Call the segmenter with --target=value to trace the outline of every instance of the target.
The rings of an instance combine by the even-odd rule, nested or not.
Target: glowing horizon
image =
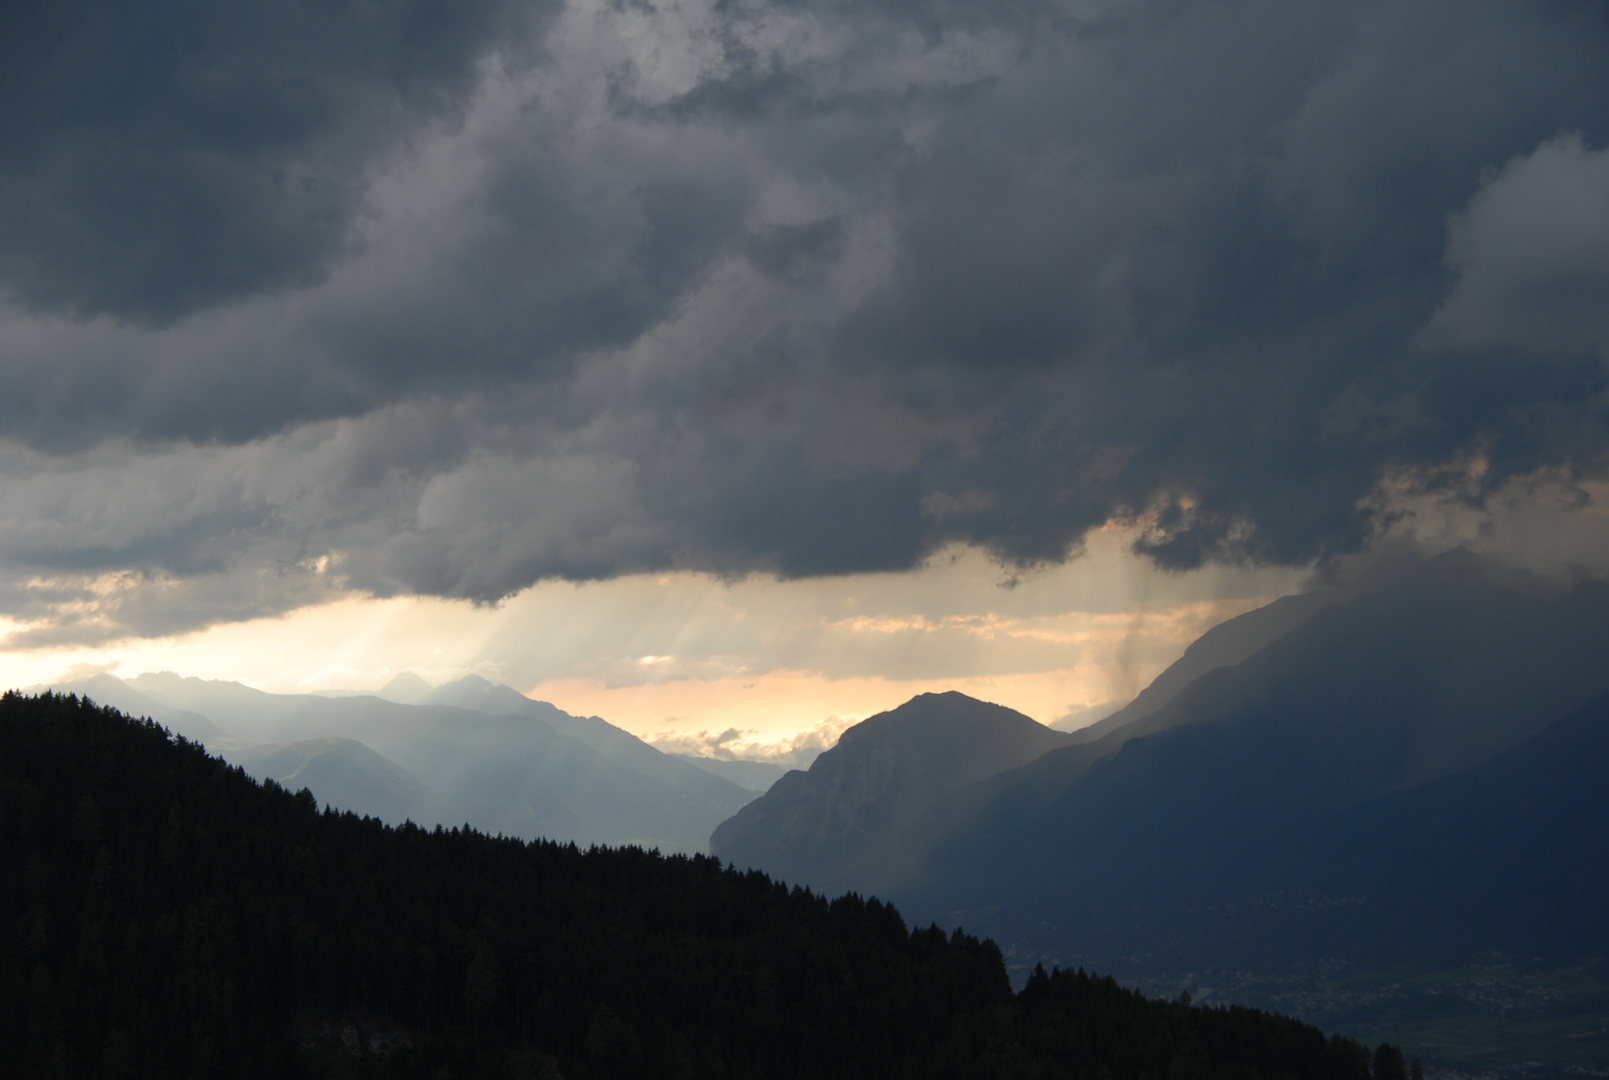
[[[694,574],[639,575],[590,584],[543,583],[493,607],[427,598],[344,598],[269,618],[228,623],[177,637],[0,653],[0,678],[15,688],[67,681],[102,671],[126,678],[157,671],[232,681],[275,693],[377,690],[405,670],[436,686],[475,673],[575,714],[599,716],[650,741],[740,732],[733,745],[773,744],[894,707],[916,694],[954,689],[1017,709],[1047,725],[1063,719],[1091,721],[1121,705],[1213,624],[1297,589],[1298,571],[1210,568],[1184,575],[1162,572],[1127,552],[1128,535],[1114,528],[1097,533],[1081,557],[1004,582],[1002,568],[974,550],[952,549],[918,572],[787,581],[757,577],[729,583]]]

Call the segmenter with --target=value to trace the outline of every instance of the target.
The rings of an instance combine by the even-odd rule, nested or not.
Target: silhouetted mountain
[[[1094,742],[1049,752],[1030,764],[961,792],[903,832],[900,843],[924,853],[903,863],[901,880],[877,883],[922,913],[941,913],[1065,957],[1114,958],[1145,954],[1187,965],[1206,961],[1197,950],[1227,944],[1229,937],[1183,933],[1184,912],[1248,903],[1310,882],[1296,872],[1312,855],[1316,836],[1347,810],[1468,768],[1520,744],[1609,686],[1609,587],[1590,582],[1569,590],[1489,569],[1464,555],[1427,565],[1415,581],[1323,609],[1242,664],[1208,672],[1157,712]],[[1369,855],[1330,844],[1322,856],[1340,881],[1366,880]],[[1261,960],[1291,959],[1276,935],[1262,934]]]
[[[750,791],[764,793],[789,770],[775,763],[744,760],[730,760],[679,754],[669,754],[699,768],[729,780]]]
[[[291,791],[309,788],[326,804],[342,809],[354,809],[397,826],[408,820],[425,827],[461,824],[470,816],[465,809],[434,790],[418,778],[356,740],[340,738],[322,738],[293,743],[259,745],[230,751],[226,758],[257,779],[271,779]]]
[[[1039,972],[1014,996],[994,943],[934,928],[910,930],[895,908],[851,895],[832,901],[708,859],[492,838],[470,830],[423,830],[319,810],[311,792],[257,784],[196,746],[78,699],[7,694],[0,700],[0,856],[15,869],[0,888],[0,923],[10,936],[0,960],[0,1059],[7,1075],[126,1077],[553,1077],[612,1080],[624,1077],[887,1080],[1124,1077],[1311,1077],[1317,1080],[1405,1080],[1400,1053],[1386,1046],[1370,1057],[1359,1044],[1268,1013],[1151,1000],[1082,971]]]
[[[888,841],[954,791],[1040,756],[1048,749],[1068,743],[1072,736],[1050,729],[1015,711],[954,692],[920,695],[896,709],[873,716],[846,731],[836,746],[818,756],[808,772],[789,771],[763,795],[713,832],[711,853],[742,865],[762,867],[776,876],[831,891],[854,886],[876,870],[865,861],[880,858]]]
[[[1218,967],[1267,971],[1309,961],[1373,964],[1390,955],[1472,959],[1496,949],[1599,948],[1585,921],[1609,913],[1602,811],[1603,760],[1589,719],[1548,727],[1609,689],[1609,587],[1595,581],[1567,587],[1496,567],[1460,551],[1392,578],[1388,587],[1318,609],[1242,663],[1211,668],[1159,707],[1092,741],[1056,748],[955,790],[931,781],[926,796],[901,794],[900,805],[927,804],[893,823],[875,816],[880,786],[860,779],[902,774],[921,741],[894,742],[833,785],[794,773],[716,832],[715,852],[801,882],[889,895],[918,916],[967,925],[997,936],[1016,955],[1098,965],[1131,977]],[[840,744],[853,756],[857,728]]]
[[[495,713],[440,704],[403,705],[371,696],[339,697],[270,694],[237,684],[159,673],[142,675],[124,684],[107,676],[99,699],[140,712],[142,701],[214,720],[248,744],[280,744],[335,737],[359,742],[422,781],[481,828],[515,836],[610,844],[632,843],[681,851],[703,850],[710,830],[753,798],[752,792],[664,755],[598,719],[583,721],[503,687],[452,684],[431,693],[505,708]],[[608,746],[605,754],[555,728],[554,723],[591,733]],[[342,808],[384,814],[382,806],[351,802]],[[328,796],[314,788],[321,799],[357,798],[366,788]]]

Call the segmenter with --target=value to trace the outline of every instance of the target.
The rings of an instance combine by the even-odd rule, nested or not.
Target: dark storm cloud
[[[845,249],[844,224],[840,217],[798,224],[772,224],[758,230],[748,238],[744,246],[744,254],[759,272],[769,277],[798,282],[820,280],[828,267],[842,255]]]
[[[144,573],[182,591],[207,574],[271,605],[279,567],[319,564],[321,587],[497,598],[546,576],[589,578],[665,567],[803,575],[904,567],[959,539],[1021,564],[1064,558],[1090,526],[1128,515],[1146,526],[1139,549],[1170,567],[1216,560],[1305,563],[1364,547],[1387,522],[1381,480],[1479,460],[1480,493],[1538,469],[1602,471],[1609,446],[1604,289],[1609,286],[1609,17],[1598,3],[895,4],[432,6],[45,8],[6,15],[0,119],[1,432],[19,448],[3,481],[14,495],[0,544],[16,574]],[[152,492],[113,528],[114,493]]]
[[[135,5],[95,2],[33,3],[7,4],[0,23],[0,216],[6,223],[0,250],[6,284],[23,303],[37,308],[161,321],[251,292],[314,282],[339,252],[364,191],[364,168],[419,119],[453,112],[472,88],[476,63],[497,39],[541,15],[543,4],[513,6],[500,0],[448,3],[425,0],[388,4],[203,3],[177,0]]]

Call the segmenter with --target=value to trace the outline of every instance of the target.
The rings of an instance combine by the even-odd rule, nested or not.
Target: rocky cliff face
[[[920,695],[896,709],[874,716],[845,732],[838,745],[820,756],[808,772],[790,772],[766,793],[720,826],[711,838],[711,853],[740,865],[757,867],[787,880],[832,892],[848,881],[864,881],[863,863],[875,858],[903,827],[931,809],[949,794],[1070,742],[1071,736],[1050,729],[1013,710],[954,693]]]

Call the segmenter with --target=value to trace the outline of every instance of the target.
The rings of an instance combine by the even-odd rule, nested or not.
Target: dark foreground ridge
[[[0,955],[0,1070],[9,1075],[84,1077],[742,1077],[1296,1077],[1392,1080],[1404,1073],[1400,1052],[1376,1051],[1271,1013],[1148,999],[1085,972],[1039,972],[1013,996],[995,944],[937,928],[909,930],[893,907],[851,895],[830,900],[711,859],[493,838],[467,829],[429,831],[319,809],[312,794],[258,784],[183,738],[76,697],[7,695],[0,703],[0,932],[11,935]]]

